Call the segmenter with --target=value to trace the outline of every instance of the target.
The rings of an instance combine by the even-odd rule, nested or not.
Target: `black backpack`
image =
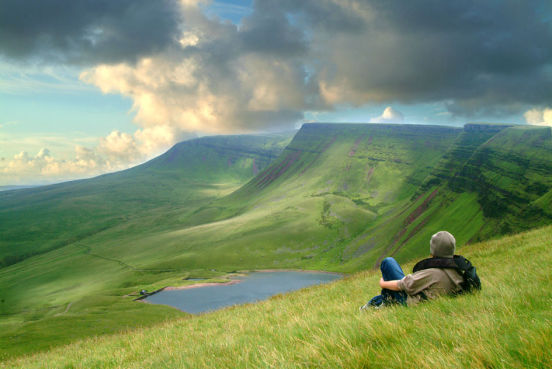
[[[413,269],[413,273],[414,273],[420,270],[432,268],[449,268],[456,269],[463,278],[465,282],[461,283],[462,292],[470,292],[481,289],[481,282],[476,272],[476,268],[472,265],[470,261],[462,256],[455,254],[453,258],[439,258],[437,257],[425,259],[416,264]]]

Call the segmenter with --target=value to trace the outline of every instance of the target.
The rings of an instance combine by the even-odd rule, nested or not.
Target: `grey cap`
[[[452,234],[446,231],[440,231],[435,234],[431,237],[430,246],[430,253],[435,257],[440,257],[451,258],[454,256],[455,250],[456,241]]]

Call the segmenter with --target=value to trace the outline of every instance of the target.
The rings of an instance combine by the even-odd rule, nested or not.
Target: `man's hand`
[[[399,280],[386,281],[385,282],[383,278],[381,278],[379,283],[381,288],[390,290],[395,291],[400,291],[400,289],[398,286],[398,284]]]

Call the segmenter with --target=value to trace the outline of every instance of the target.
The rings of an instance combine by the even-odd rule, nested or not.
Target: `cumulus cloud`
[[[103,64],[85,71],[80,75],[83,81],[98,86],[104,93],[119,93],[133,98],[136,123],[142,127],[141,138],[155,126],[161,126],[172,135],[187,132],[218,133],[249,132],[275,127],[290,128],[301,118],[306,107],[312,106],[312,86],[304,82],[309,78],[301,58],[305,56],[307,46],[301,29],[291,23],[283,12],[274,7],[274,12],[268,14],[256,12],[239,27],[205,16],[199,7],[184,7],[182,13],[186,26],[178,47],[141,60],[135,65],[120,63],[115,65]]]
[[[130,134],[120,132],[116,130],[112,132],[106,137],[100,139],[98,150],[109,158],[117,160],[122,160],[130,162],[134,161],[140,156],[134,139]]]
[[[25,184],[37,182],[37,176],[41,177],[41,182],[51,182],[76,178],[88,175],[99,174],[109,168],[109,164],[102,159],[98,157],[91,150],[78,146],[75,148],[76,154],[75,160],[56,160],[47,148],[41,149],[36,155],[32,156],[26,152],[22,152],[16,155],[11,159],[2,160],[0,167],[0,172],[6,177],[10,177],[10,183],[2,183],[5,184]]]
[[[24,151],[9,158],[0,158],[0,185],[7,184],[11,185],[37,183],[49,183],[81,178],[85,176],[89,177],[105,173],[124,169],[132,165],[142,162],[148,158],[150,147],[144,146],[140,138],[118,131],[114,131],[105,138],[101,138],[99,143],[96,147],[90,148],[79,145],[74,146],[74,156],[70,159],[64,159],[56,158],[48,148],[41,148],[35,156]]]
[[[540,109],[533,108],[525,112],[524,117],[527,123],[532,125],[547,126],[552,126],[552,108],[548,108]]]
[[[155,126],[137,130],[133,135],[115,130],[105,137],[99,138],[97,146],[86,147],[79,144],[74,146],[74,154],[68,158],[58,158],[47,148],[40,149],[35,156],[24,151],[9,158],[0,158],[0,185],[39,184],[57,182],[79,178],[93,176],[125,169],[131,166],[139,164],[163,152],[175,142],[196,137],[192,135],[184,135],[167,126]],[[41,142],[54,142],[51,140],[43,140],[36,138],[32,141]]]
[[[394,109],[390,106],[388,106],[381,115],[370,119],[371,124],[372,123],[403,123],[404,119],[404,117],[402,113]]]
[[[195,135],[186,135],[167,125],[154,125],[152,126],[137,130],[133,135],[115,130],[104,138],[100,138],[100,142],[95,151],[109,162],[118,164],[129,163],[137,163],[145,160],[153,155],[159,154],[167,148],[177,142],[194,137]]]

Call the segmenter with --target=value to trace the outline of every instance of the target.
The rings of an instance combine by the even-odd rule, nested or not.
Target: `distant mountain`
[[[517,126],[494,124],[468,124],[462,129],[436,126],[386,125],[306,124],[276,161],[236,192],[201,209],[192,219],[204,223],[223,219],[220,214],[243,214],[227,221],[226,225],[240,221],[241,242],[250,245],[263,245],[267,260],[272,260],[277,265],[283,257],[289,264],[306,265],[315,268],[341,265],[337,269],[350,270],[378,264],[383,257],[392,255],[404,261],[426,254],[430,235],[442,229],[447,229],[457,236],[458,245],[514,233],[552,223],[552,141],[550,127]],[[229,241],[228,248],[240,247]],[[204,214],[216,214],[212,218]]]
[[[177,144],[164,154],[146,163],[124,171],[104,175],[94,178],[0,193],[0,267],[12,264],[31,256],[67,245],[118,225],[140,219],[151,226],[152,218],[166,218],[175,211],[183,212],[213,198],[220,197],[236,189],[272,162],[287,145],[294,132],[282,134],[204,137]],[[171,220],[165,219],[161,222],[166,226]]]
[[[26,185],[14,185],[12,186],[0,186],[0,191],[5,191],[21,189],[29,188],[36,187],[31,185],[24,186]]]
[[[216,245],[220,249],[241,250],[223,259],[229,269],[249,266],[249,256],[243,245],[264,245],[267,266],[276,266],[284,255],[289,264],[336,265],[353,269],[366,264],[376,264],[385,254],[407,259],[422,253],[425,241],[434,231],[445,228],[456,234],[459,244],[524,230],[552,222],[552,150],[549,127],[467,124],[464,129],[436,126],[368,124],[305,124],[285,149],[291,136],[235,136],[207,137],[180,143],[163,155],[135,168],[91,179],[23,190],[0,193],[0,254],[3,265],[9,265],[30,256],[87,239],[96,234],[123,227],[119,238],[138,230],[145,235],[182,230],[173,241],[195,238],[195,226],[202,225],[203,239],[192,242],[202,251]],[[178,268],[189,266],[208,268],[212,260],[203,260],[202,252],[195,255],[201,259],[187,258],[184,265],[172,260],[171,265]],[[147,243],[133,252],[149,254]],[[220,228],[222,219],[231,229]]]
[[[311,268],[336,268],[340,270],[358,269],[374,264],[391,241],[396,228],[390,228],[412,202],[413,197],[463,132],[461,128],[435,126],[380,124],[306,124],[274,163],[233,194],[214,202],[212,206],[226,209],[226,214],[239,214],[250,221],[241,225],[240,231],[246,235],[242,241],[250,245],[263,244],[263,250],[274,250],[274,254],[267,255],[267,260],[274,260],[276,266],[281,258],[293,265],[306,265]],[[276,237],[266,237],[267,223],[266,219],[273,219],[270,230]],[[385,237],[372,239],[375,229],[384,233]],[[240,216],[226,222],[240,221]],[[205,212],[213,212],[209,207],[204,207]],[[194,219],[202,219],[201,213]]]

